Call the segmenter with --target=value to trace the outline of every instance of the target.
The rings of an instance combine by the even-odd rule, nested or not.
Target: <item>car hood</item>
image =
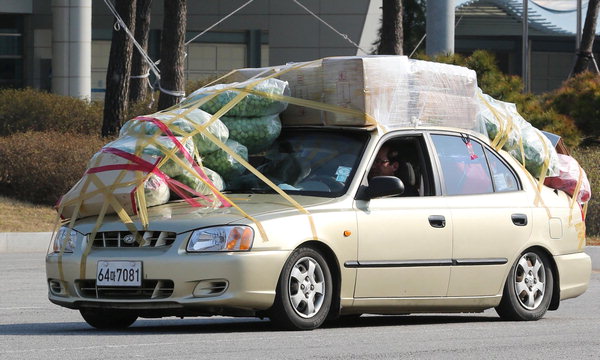
[[[204,227],[247,221],[245,216],[238,210],[233,207],[210,208],[206,207],[193,207],[184,201],[176,201],[158,206],[148,208],[149,224],[146,230],[157,231],[166,231],[180,233]],[[227,196],[242,210],[248,215],[259,220],[261,216],[280,212],[282,216],[286,213],[298,212],[296,208],[281,196],[276,194],[232,194]],[[337,201],[335,198],[329,198],[305,196],[292,196],[301,206],[308,210],[317,206]],[[114,231],[128,229],[116,215],[106,215],[98,231]],[[98,218],[91,216],[77,221],[76,229],[85,235],[92,232]],[[142,231],[143,227],[138,216],[133,216],[132,219],[137,229]]]

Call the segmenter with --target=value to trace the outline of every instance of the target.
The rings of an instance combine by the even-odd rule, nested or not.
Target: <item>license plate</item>
[[[96,286],[141,286],[142,274],[142,261],[98,261],[97,266]]]

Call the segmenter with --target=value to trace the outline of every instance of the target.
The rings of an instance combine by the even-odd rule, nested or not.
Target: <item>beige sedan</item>
[[[591,272],[591,260],[583,251],[585,232],[580,208],[564,192],[542,187],[507,153],[493,150],[484,138],[460,129],[424,128],[393,131],[383,135],[374,130],[315,127],[286,128],[270,150],[252,160],[257,168],[298,203],[294,206],[249,172],[228,183],[226,193],[248,216],[232,208],[208,209],[191,207],[183,201],[149,208],[150,224],[139,241],[117,218],[106,217],[94,239],[89,237],[98,219],[92,217],[79,220],[71,232],[65,227],[56,235],[46,260],[50,302],[80,311],[84,319],[95,328],[128,328],[138,317],[195,316],[225,315],[268,317],[281,328],[313,329],[339,317],[366,313],[391,314],[426,312],[479,312],[493,307],[504,320],[537,320],[549,310],[556,310],[561,300],[576,297],[587,289]],[[91,252],[83,254],[91,240]]]

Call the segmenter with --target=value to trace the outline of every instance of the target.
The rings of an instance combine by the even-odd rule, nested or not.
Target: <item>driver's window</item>
[[[379,148],[370,168],[367,179],[369,180],[376,176],[394,176],[400,179],[404,187],[404,191],[400,196],[404,197],[423,196],[430,195],[431,187],[429,184],[430,174],[429,166],[424,165],[429,160],[422,150],[424,146],[422,136],[411,136],[405,136],[397,137],[387,141]]]
[[[492,193],[494,192],[490,173],[481,144],[467,137],[463,137],[443,135],[432,135],[432,137],[441,166],[447,195],[462,195]]]

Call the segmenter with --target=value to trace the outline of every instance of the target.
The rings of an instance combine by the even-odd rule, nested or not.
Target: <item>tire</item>
[[[542,318],[548,309],[552,298],[554,285],[553,275],[548,257],[543,253],[538,250],[528,250],[521,254],[511,269],[505,284],[502,299],[496,310],[502,319],[515,321],[536,320]]]
[[[275,302],[269,313],[269,317],[275,325],[285,329],[294,330],[310,330],[320,327],[326,319],[332,303],[333,285],[330,269],[322,255],[314,249],[307,247],[302,247],[293,251],[284,266],[277,285]]]
[[[115,330],[128,328],[131,325],[137,320],[137,314],[125,311],[119,310],[87,309],[80,309],[80,313],[86,322],[93,327],[102,330]]]

